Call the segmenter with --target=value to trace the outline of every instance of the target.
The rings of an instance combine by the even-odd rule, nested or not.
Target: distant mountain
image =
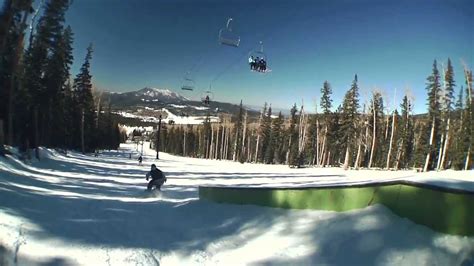
[[[186,98],[168,89],[150,88],[147,87],[140,90],[121,93],[116,93],[106,92],[104,95],[105,98],[110,100],[112,106],[117,107],[128,107],[142,104],[151,103],[167,104],[174,103],[181,103],[187,101]]]
[[[148,87],[135,91],[119,93],[111,92],[103,92],[102,98],[109,101],[114,110],[125,110],[134,112],[145,107],[156,109],[165,108],[177,115],[187,115],[191,116],[198,115],[205,115],[210,112],[212,116],[217,113],[238,114],[240,105],[236,104],[220,102],[211,100],[210,105],[206,105],[199,101],[192,101],[181,95],[168,89],[154,88],[149,88]],[[249,109],[249,116],[258,115],[258,112]]]

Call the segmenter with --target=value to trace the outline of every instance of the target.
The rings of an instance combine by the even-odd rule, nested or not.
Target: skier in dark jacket
[[[154,185],[159,190],[161,190],[161,186],[167,181],[167,179],[162,171],[157,168],[155,164],[152,164],[151,167],[151,171],[146,174],[146,178],[147,182],[151,177],[151,182],[150,180],[147,186],[147,189],[150,191]]]

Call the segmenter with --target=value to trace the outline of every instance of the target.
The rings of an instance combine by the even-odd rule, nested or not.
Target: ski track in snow
[[[241,164],[233,162],[184,158],[161,153],[159,161],[154,160],[154,151],[145,150],[144,165],[137,165],[135,152],[133,160],[128,158],[132,144],[126,144],[118,151],[105,151],[97,158],[72,152],[65,156],[54,151],[42,149],[42,160],[25,163],[12,157],[0,159],[0,265],[274,265],[460,265],[465,258],[474,259],[474,238],[441,234],[397,216],[383,206],[377,205],[358,210],[341,213],[328,211],[279,209],[248,205],[219,204],[198,199],[198,185],[267,186],[281,186],[290,187],[350,183],[362,183],[375,180],[392,180],[405,179],[445,186],[472,189],[472,172],[442,172],[415,174],[411,171],[345,171],[333,168],[318,168],[291,169],[285,166],[273,165]],[[152,162],[167,174],[168,180],[159,196],[151,196],[145,193],[146,181],[144,177]]]

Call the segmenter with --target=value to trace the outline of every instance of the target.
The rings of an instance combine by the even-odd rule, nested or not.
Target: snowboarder
[[[139,165],[141,165],[143,160],[142,156],[140,155],[138,159]]]
[[[148,182],[147,189],[149,191],[151,191],[154,186],[159,190],[161,190],[161,186],[167,181],[167,179],[162,171],[157,168],[155,164],[152,164],[151,166],[151,170],[146,174],[146,178],[147,182],[151,177],[151,181]]]

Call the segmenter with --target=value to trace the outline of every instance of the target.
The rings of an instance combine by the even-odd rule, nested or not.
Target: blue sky
[[[75,76],[83,60],[88,43],[93,42],[95,50],[92,63],[92,71],[94,82],[99,88],[112,91],[127,91],[139,89],[146,86],[172,89],[180,93],[184,74],[190,69],[198,90],[186,96],[199,96],[199,91],[208,89],[211,82],[215,100],[238,103],[242,98],[245,104],[262,106],[264,102],[270,102],[274,107],[289,108],[295,101],[298,105],[303,101],[310,111],[314,110],[314,100],[319,101],[321,86],[326,79],[332,84],[334,103],[339,104],[357,72],[359,78],[362,98],[366,98],[374,88],[382,89],[392,107],[394,92],[397,88],[397,107],[402,94],[408,89],[415,98],[415,113],[426,111],[425,79],[431,72],[433,59],[446,63],[448,56],[453,60],[458,87],[463,84],[461,58],[472,68],[474,64],[474,1],[466,0],[399,0],[395,1],[373,0],[252,1],[218,0],[195,1],[191,0],[75,0],[67,13],[67,23],[71,25],[75,35],[75,64],[72,70]],[[248,51],[258,48],[259,40],[264,41],[264,48],[272,73],[265,75],[250,72],[247,63]],[[219,45],[217,39],[218,30],[224,26],[228,17],[234,17],[233,29],[241,36],[241,46],[236,48]]]

